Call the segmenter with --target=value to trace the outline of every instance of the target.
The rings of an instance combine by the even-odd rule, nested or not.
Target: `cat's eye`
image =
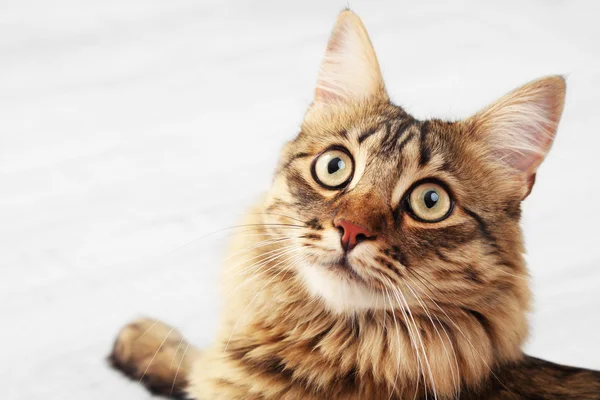
[[[327,189],[340,189],[346,186],[352,178],[354,170],[354,164],[353,159],[347,150],[341,147],[334,147],[322,153],[313,161],[312,168],[312,175],[316,182]]]
[[[438,222],[448,217],[452,210],[453,205],[452,200],[447,190],[439,184],[435,182],[423,182],[415,186],[410,192],[407,200],[409,205],[410,210],[415,218],[424,222]]]

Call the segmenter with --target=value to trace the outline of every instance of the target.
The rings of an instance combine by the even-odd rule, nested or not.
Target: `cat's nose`
[[[338,220],[334,220],[334,226],[339,229],[342,235],[341,240],[341,244],[343,248],[346,252],[349,252],[356,247],[357,244],[363,241],[374,238],[374,236],[369,230],[364,227],[343,219]]]

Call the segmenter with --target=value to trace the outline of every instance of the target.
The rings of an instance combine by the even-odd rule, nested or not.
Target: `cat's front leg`
[[[119,370],[132,379],[137,380],[153,393],[174,398],[185,399],[190,372],[193,362],[199,358],[200,354],[197,348],[189,344],[177,330],[159,321],[150,319],[140,319],[126,325],[120,332],[115,341],[109,360],[113,367]]]

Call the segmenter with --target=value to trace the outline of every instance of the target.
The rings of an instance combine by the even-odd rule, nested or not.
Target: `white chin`
[[[325,266],[309,264],[299,266],[299,274],[303,279],[310,293],[315,296],[322,299],[331,310],[337,313],[352,313],[363,310],[383,309],[386,305],[384,297],[370,290],[362,284],[348,278],[342,276],[334,271],[328,270]]]

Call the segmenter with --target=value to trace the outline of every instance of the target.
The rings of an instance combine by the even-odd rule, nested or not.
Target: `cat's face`
[[[265,221],[277,224],[270,227],[274,234],[287,238],[294,255],[292,264],[311,294],[321,298],[334,310],[341,312],[391,307],[408,303],[414,310],[422,300],[477,310],[482,303],[489,306],[513,297],[526,304],[527,290],[523,280],[526,276],[521,256],[522,244],[519,226],[520,204],[533,185],[536,170],[550,146],[562,108],[565,82],[559,77],[547,78],[522,87],[469,119],[452,123],[435,120],[418,121],[390,102],[385,92],[375,55],[360,21],[352,14],[342,14],[333,32],[319,78],[315,100],[308,111],[299,135],[284,148],[265,210]]]

